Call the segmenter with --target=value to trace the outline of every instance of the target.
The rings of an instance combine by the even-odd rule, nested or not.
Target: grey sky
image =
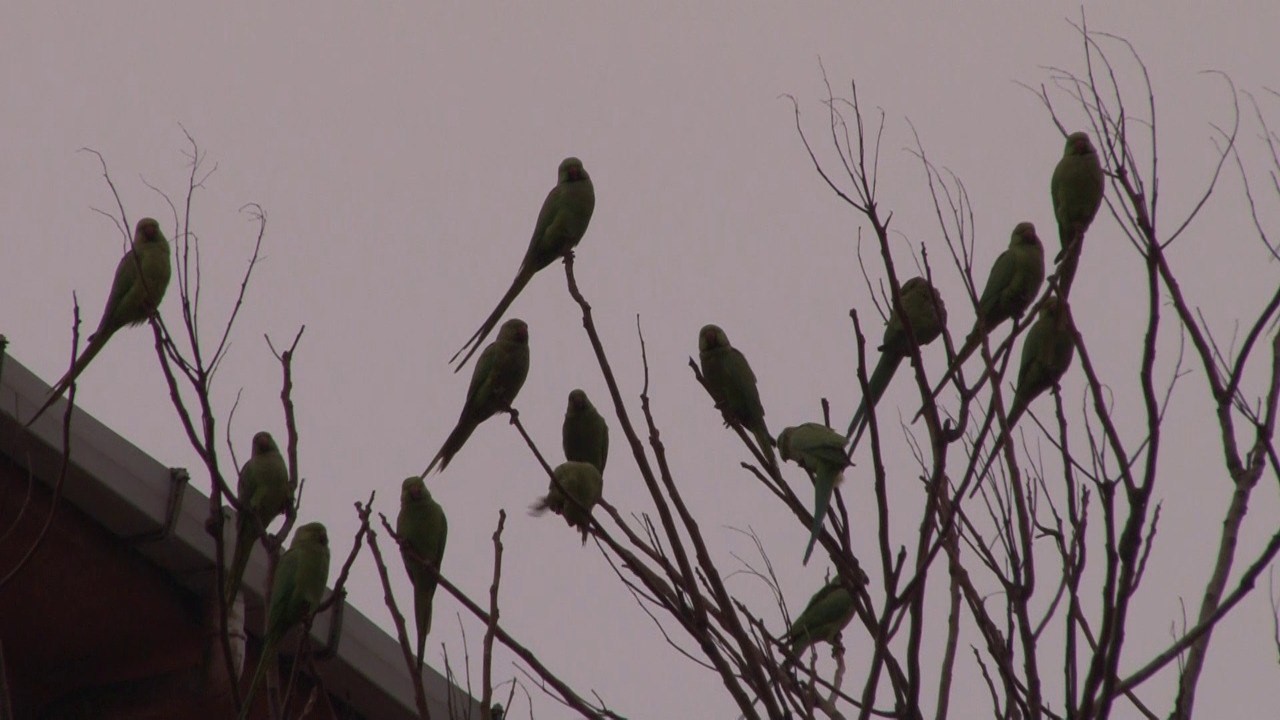
[[[1055,248],[1047,180],[1063,143],[1035,97],[1013,83],[1045,81],[1044,65],[1081,68],[1080,38],[1063,19],[1080,15],[1078,5],[993,3],[881,8],[710,3],[643,9],[596,3],[453,8],[407,3],[375,9],[332,1],[281,8],[257,4],[27,3],[0,11],[0,159],[0,216],[4,217],[0,312],[13,355],[52,382],[67,364],[71,291],[78,292],[87,333],[97,321],[122,239],[92,207],[115,209],[87,145],[105,154],[132,220],[151,214],[170,232],[168,208],[139,178],[180,196],[186,179],[182,123],[217,165],[193,217],[203,244],[205,327],[210,336],[226,315],[254,237],[240,205],[259,202],[268,214],[268,240],[214,398],[223,416],[243,387],[232,438],[242,459],[254,430],[282,431],[278,369],[261,336],[285,343],[305,323],[295,371],[307,518],[328,523],[336,556],[346,554],[356,522],[351,503],[377,489],[379,510],[394,516],[400,479],[423,469],[457,419],[470,370],[453,376],[445,363],[508,287],[560,158],[579,155],[596,183],[597,211],[578,253],[578,274],[633,412],[641,382],[635,314],[646,330],[655,411],[681,486],[726,568],[752,548],[726,525],[756,527],[767,544],[794,609],[821,583],[823,562],[799,567],[805,531],[737,466],[744,454],[686,368],[700,325],[716,321],[753,362],[772,430],[817,417],[819,397],[831,398],[836,419],[853,412],[855,350],[846,310],[858,307],[873,343],[881,332],[855,260],[858,216],[820,183],[796,135],[788,92],[799,98],[807,131],[826,150],[819,55],[839,95],[854,77],[865,105],[886,111],[880,202],[894,213],[899,267],[925,241],[958,333],[972,321],[932,212],[906,120],[912,121],[933,161],[964,178],[976,212],[980,276],[1019,220],[1032,220]],[[508,509],[503,623],[579,690],[597,689],[613,708],[636,717],[727,717],[732,711],[717,680],[669,650],[591,545],[584,549],[557,518],[530,518],[524,511],[547,482],[513,429],[500,420],[484,424],[432,488],[452,519],[444,572],[478,598],[487,591],[497,507]],[[1156,89],[1166,227],[1182,218],[1213,169],[1212,123],[1231,120],[1225,83],[1201,70],[1224,70],[1242,90],[1277,86],[1277,5],[1260,0],[1224,12],[1196,3],[1088,7],[1090,26],[1128,37],[1148,63]],[[1134,666],[1164,645],[1180,616],[1179,595],[1196,607],[1228,494],[1218,441],[1189,420],[1211,408],[1200,378],[1192,375],[1173,404],[1160,535],[1121,668]],[[532,370],[516,405],[544,453],[556,458],[566,393],[583,386],[616,429],[605,495],[623,511],[650,509],[557,263],[534,280],[510,311],[530,323]],[[1135,438],[1136,335],[1143,321],[1140,261],[1105,210],[1090,235],[1072,307]],[[1277,282],[1241,213],[1238,178],[1230,172],[1206,215],[1172,251],[1187,293],[1227,340],[1231,318],[1250,315]],[[163,462],[199,469],[172,411],[147,332],[122,332],[81,379],[79,403]],[[1265,588],[1219,628],[1198,703],[1204,716],[1264,717],[1280,700]],[[912,535],[921,492],[897,427],[887,442],[904,460],[893,470],[900,543]],[[1240,557],[1249,559],[1274,528],[1275,490],[1258,492]],[[442,668],[441,641],[461,658],[455,602],[439,596],[429,664]],[[354,572],[352,601],[389,627],[372,563],[366,556]],[[963,654],[958,708],[987,706],[978,674]],[[732,585],[776,625],[761,587],[741,576]],[[915,390],[900,381],[884,406],[914,411]],[[1166,671],[1143,695],[1163,710],[1172,674]],[[844,492],[856,505],[868,477],[854,469]],[[874,551],[871,517],[854,532],[863,554]],[[474,660],[482,630],[465,618]],[[1067,396],[1079,408],[1081,383],[1068,375]],[[539,695],[540,717],[567,714]],[[925,353],[932,373],[941,372],[941,350]],[[1276,197],[1263,208],[1275,229]],[[1129,342],[1104,353],[1108,336]],[[164,316],[178,318],[172,290]],[[499,676],[514,674],[504,654]]]

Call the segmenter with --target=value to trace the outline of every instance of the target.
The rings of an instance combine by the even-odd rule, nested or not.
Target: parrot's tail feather
[[[1002,449],[1006,437],[1003,433],[997,440],[980,472],[974,476],[974,486],[969,495],[970,499],[975,496],[988,472],[998,457]]]
[[[274,651],[274,647],[272,643],[265,641],[262,653],[249,688],[244,697],[238,720],[245,720],[248,716],[258,687],[265,675],[271,655]]]
[[[859,441],[869,424],[871,409],[883,396],[897,368],[903,358],[895,353],[883,352],[868,382],[869,397],[865,398],[851,426],[849,433],[853,433],[853,425],[858,425],[857,430],[850,445],[848,456],[851,457]]]
[[[1069,222],[1064,224],[1059,223],[1060,250],[1055,256],[1054,260],[1055,264],[1060,263],[1072,248],[1077,241],[1078,235],[1082,236],[1083,232],[1077,233],[1078,224]]]
[[[448,437],[435,458],[424,473],[424,477],[439,464],[439,469],[442,473],[453,457],[459,452],[475,429],[476,424],[461,420]]]
[[[846,440],[851,439],[858,428],[866,411],[866,403],[865,398],[859,405],[851,421],[848,429],[846,433]],[[852,450],[851,448],[848,454],[851,456]]]
[[[434,592],[415,592],[415,613],[417,624],[417,665],[418,673],[421,674],[424,665],[426,637],[430,631],[433,599]]]
[[[70,369],[51,390],[46,401],[28,421],[25,426],[30,427],[55,401],[65,393],[70,386],[102,349],[113,334],[113,331],[99,331],[89,338],[86,348]]]
[[[774,441],[767,428],[762,424],[760,428],[755,429],[753,433],[767,462],[772,466],[777,467],[778,463],[774,449]]]
[[[965,343],[957,353],[954,361],[941,379],[931,391],[929,399],[936,399],[948,383],[960,369],[963,364],[977,348],[981,341],[982,337],[977,322],[967,338]],[[912,418],[914,424],[923,414],[928,404],[927,400]]]
[[[869,386],[871,405],[877,404],[883,396],[903,357],[897,354],[885,353],[877,365],[869,381]]]
[[[1055,257],[1055,262],[1058,266],[1057,275],[1058,279],[1057,283],[1058,293],[1063,299],[1067,299],[1077,269],[1087,228],[1089,222],[1076,222],[1060,226],[1060,239],[1062,243],[1062,248]]]
[[[815,481],[815,503],[814,518],[811,527],[811,532],[804,555],[802,564],[807,565],[822,529],[830,503],[830,499],[833,491],[834,482],[826,481]]]
[[[533,272],[526,271],[522,266],[509,289],[492,312],[476,332],[454,355],[449,361],[451,365],[459,355],[466,349],[466,353],[454,369],[455,373],[464,367],[472,356],[480,347],[515,299],[532,278]]]
[[[970,491],[970,498],[976,494],[983,480],[1003,449],[1004,443],[1012,436],[1013,428],[1027,408],[1027,404],[1016,399],[1007,416],[1008,423],[1005,431],[999,435],[981,471],[975,475],[974,489]],[[988,417],[987,422],[982,432],[985,433],[990,425],[994,420],[994,413]]]
[[[247,563],[254,541],[251,524],[243,520],[238,520],[238,526],[236,544],[233,553],[233,558],[226,577],[226,603],[228,607],[232,605],[239,590]]]
[[[432,460],[424,471],[421,473],[420,478],[424,480],[429,473],[433,470],[441,458],[441,454],[437,452],[437,454]]]

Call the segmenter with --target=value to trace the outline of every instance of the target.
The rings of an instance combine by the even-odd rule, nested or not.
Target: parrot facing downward
[[[899,364],[910,352],[910,339],[901,317],[895,310],[888,320],[880,350],[881,356],[868,382],[868,394],[860,404],[850,424],[846,437],[853,437],[850,453],[855,448],[869,422],[870,408],[878,402],[886,390]],[[916,339],[921,347],[929,344],[939,337],[945,327],[947,316],[945,306],[939,293],[923,277],[915,277],[906,281],[901,287],[901,303]]]
[[[957,353],[954,362],[933,392],[934,397],[980,344],[984,335],[990,333],[1000,324],[1009,318],[1020,318],[1034,299],[1043,283],[1045,272],[1043,246],[1031,222],[1021,222],[1014,228],[1008,248],[1000,254],[992,267],[977,306],[977,318],[965,343]]]
[[[281,557],[275,571],[267,620],[267,629],[258,666],[244,701],[240,716],[241,720],[247,716],[258,685],[269,665],[274,665],[277,645],[289,631],[317,609],[323,595],[329,572],[330,554],[326,529],[322,523],[309,523],[298,528],[288,549]]]
[[[1063,156],[1057,164],[1051,178],[1051,195],[1055,217],[1059,227],[1061,249],[1054,261],[1061,264],[1059,288],[1064,291],[1070,287],[1085,233],[1100,208],[1105,188],[1105,176],[1097,153],[1087,133],[1075,132],[1067,137]]]
[[[570,392],[562,428],[562,443],[565,456],[567,460],[592,463],[603,474],[607,458],[609,442],[608,425],[581,389],[575,389]]]
[[[996,441],[985,468],[976,477],[980,480],[997,456],[1003,443],[1031,402],[1058,383],[1069,367],[1075,352],[1072,317],[1067,303],[1056,296],[1050,296],[1043,304],[1036,322],[1031,326],[1024,341],[1019,372],[1014,395],[1007,417],[1007,431]],[[993,422],[993,413],[988,416],[987,423]]]
[[[773,450],[773,440],[764,421],[765,414],[758,392],[756,378],[745,356],[731,345],[724,331],[718,325],[708,324],[699,331],[699,351],[701,371],[706,385],[716,404],[726,418],[726,426],[731,420],[754,434],[770,465],[778,465]]]
[[[835,639],[854,616],[856,609],[854,599],[837,576],[814,594],[800,615],[794,621],[783,638],[797,656],[811,646],[819,642],[833,643]]]
[[[170,246],[157,221],[151,218],[143,218],[137,223],[131,250],[124,255],[118,263],[103,313],[97,329],[88,339],[86,347],[69,371],[52,388],[46,401],[26,424],[31,425],[63,393],[102,349],[115,332],[125,327],[140,324],[156,311],[165,293],[171,277]]]
[[[233,558],[226,580],[226,604],[230,607],[237,595],[248,560],[261,532],[265,532],[270,523],[283,512],[293,500],[286,463],[271,434],[264,431],[254,435],[250,457],[241,468],[237,489],[237,499],[242,509],[237,518],[237,535]]]
[[[594,209],[595,200],[593,184],[581,161],[575,157],[567,157],[559,164],[557,185],[548,193],[539,213],[531,239],[519,269],[509,289],[492,312],[477,331],[451,359],[451,364],[465,349],[466,353],[454,371],[460,370],[488,335],[517,296],[537,272],[572,250],[579,243],[586,231]]]
[[[423,478],[439,463],[442,472],[453,457],[463,446],[478,425],[500,411],[508,410],[525,381],[529,368],[528,328],[524,321],[513,318],[505,322],[499,330],[498,337],[481,354],[473,371],[466,399],[457,424],[423,474]]]
[[[438,571],[441,566],[446,544],[448,529],[447,519],[441,506],[433,498],[420,477],[414,476],[403,480],[400,500],[401,504],[395,530],[403,543],[401,552],[407,573],[414,588],[414,605],[417,630],[417,653],[418,669],[420,673],[424,663],[425,640],[431,626],[433,598],[438,584],[437,578],[428,570],[423,561],[431,563]],[[417,559],[411,556],[410,549]]]
[[[530,507],[534,514],[539,515],[547,510],[562,515],[568,525],[580,529],[583,545],[587,538],[591,511],[602,496],[603,479],[599,471],[593,464],[585,462],[567,461],[554,469],[553,474],[556,480],[551,483],[549,493],[537,501]],[[569,501],[561,490],[561,486],[576,503]]]
[[[803,563],[807,564],[824,522],[834,488],[843,478],[843,470],[852,465],[844,450],[848,439],[822,424],[809,422],[793,427],[785,428],[778,437],[779,454],[784,461],[793,460],[810,474],[815,486],[815,503],[810,537],[804,554]]]

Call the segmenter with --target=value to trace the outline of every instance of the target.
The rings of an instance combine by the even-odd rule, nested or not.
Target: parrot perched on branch
[[[573,461],[568,461],[556,467],[553,472],[555,480],[551,482],[548,494],[535,502],[531,507],[533,514],[540,515],[547,510],[561,515],[569,526],[577,528],[581,531],[582,543],[586,543],[591,511],[602,496],[603,479],[598,469],[592,463]],[[576,504],[565,497],[565,492]]]
[[[1023,222],[1014,227],[1008,248],[999,255],[993,265],[977,305],[977,316],[973,328],[951,366],[933,391],[932,396],[936,396],[969,356],[979,347],[984,336],[992,332],[998,325],[1011,318],[1020,318],[1039,292],[1045,278],[1044,249],[1032,223]]]
[[[796,655],[803,653],[809,647],[819,642],[833,643],[835,639],[854,616],[856,609],[854,599],[837,576],[814,594],[800,615],[794,621],[782,639],[788,644]]]
[[[784,461],[793,460],[810,474],[814,484],[815,503],[810,537],[803,558],[803,564],[807,564],[822,528],[834,488],[843,478],[843,470],[852,465],[844,449],[849,440],[822,424],[810,422],[793,427],[785,428],[778,437],[777,443],[780,456]]]
[[[769,464],[777,466],[773,448],[773,439],[764,421],[765,413],[758,392],[756,378],[745,356],[731,345],[724,331],[718,325],[708,324],[699,331],[699,350],[701,373],[717,408],[721,410],[727,420],[739,424],[754,435]]]
[[[608,426],[582,389],[576,389],[570,392],[562,429],[562,443],[566,460],[587,462],[592,464],[603,474],[608,455],[609,439]]]
[[[1073,324],[1068,304],[1055,295],[1046,299],[1035,322],[1030,328],[1024,341],[1019,372],[1014,397],[1007,415],[1007,430],[998,438],[982,471],[976,477],[980,483],[1018,421],[1035,399],[1058,383],[1069,367],[1075,352]],[[993,420],[996,413],[990,413],[986,422],[988,426]]]
[[[447,540],[448,524],[442,507],[433,499],[422,478],[415,476],[403,480],[400,501],[400,511],[397,518],[396,531],[402,542],[401,555],[414,590],[414,612],[417,630],[417,653],[418,671],[421,672],[424,662],[425,640],[431,628],[433,598],[438,584],[437,577],[424,566],[424,561],[433,565],[438,572],[441,566]]]
[[[881,356],[868,382],[868,393],[859,406],[850,424],[846,437],[852,437],[853,442],[849,452],[852,453],[869,423],[870,409],[881,399],[902,359],[910,355],[910,339],[902,319],[896,310],[890,315],[881,344],[878,348]],[[912,277],[901,286],[901,303],[916,339],[921,347],[929,344],[939,337],[945,327],[947,315],[940,293],[922,277]]]
[[[1055,259],[1060,265],[1060,279],[1058,286],[1063,297],[1067,296],[1079,258],[1085,233],[1100,208],[1105,188],[1105,175],[1097,153],[1087,133],[1075,132],[1067,137],[1063,156],[1057,164],[1051,177],[1051,195],[1055,217],[1059,227],[1061,249]]]
[[[452,364],[461,353],[466,352],[454,371],[460,370],[484,341],[510,305],[536,273],[571,251],[579,243],[586,231],[594,209],[595,200],[593,184],[581,161],[575,157],[568,157],[561,162],[558,169],[558,183],[549,192],[539,213],[531,239],[519,269],[509,289],[482,325],[450,360]]]
[[[511,405],[526,379],[529,367],[528,328],[524,321],[513,318],[505,322],[499,330],[498,337],[481,354],[473,371],[466,399],[456,426],[422,475],[424,478],[438,463],[442,471],[462,447],[478,425],[498,412],[510,410]]]
[[[115,332],[125,327],[137,325],[148,319],[157,309],[163,298],[171,277],[170,246],[157,221],[151,218],[143,218],[137,223],[131,250],[124,255],[118,263],[103,313],[96,331],[89,337],[85,348],[71,368],[52,388],[46,401],[27,423],[27,427],[36,421],[68,388],[102,349]]]
[[[237,535],[233,557],[226,580],[226,604],[230,607],[238,593],[246,566],[260,533],[264,533],[272,521],[281,514],[293,500],[287,465],[271,434],[264,431],[253,435],[251,457],[241,467],[237,488],[237,500],[242,509],[237,517]]]
[[[329,572],[330,556],[326,527],[319,522],[303,525],[297,529],[289,548],[281,557],[275,571],[267,620],[267,629],[259,662],[239,716],[241,720],[247,717],[257,688],[267,669],[275,664],[278,644],[290,630],[316,611],[322,599]]]

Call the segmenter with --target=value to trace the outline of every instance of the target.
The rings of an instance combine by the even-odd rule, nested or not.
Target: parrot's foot
[[[163,540],[171,534],[181,509],[185,490],[190,480],[190,473],[184,468],[169,468],[170,487],[166,502],[165,516],[163,524],[154,530],[144,532],[123,538],[124,542],[131,544],[141,544],[155,542]]]
[[[844,654],[844,648],[842,638],[842,633],[837,633],[832,640],[831,645],[831,657],[838,661]]]

